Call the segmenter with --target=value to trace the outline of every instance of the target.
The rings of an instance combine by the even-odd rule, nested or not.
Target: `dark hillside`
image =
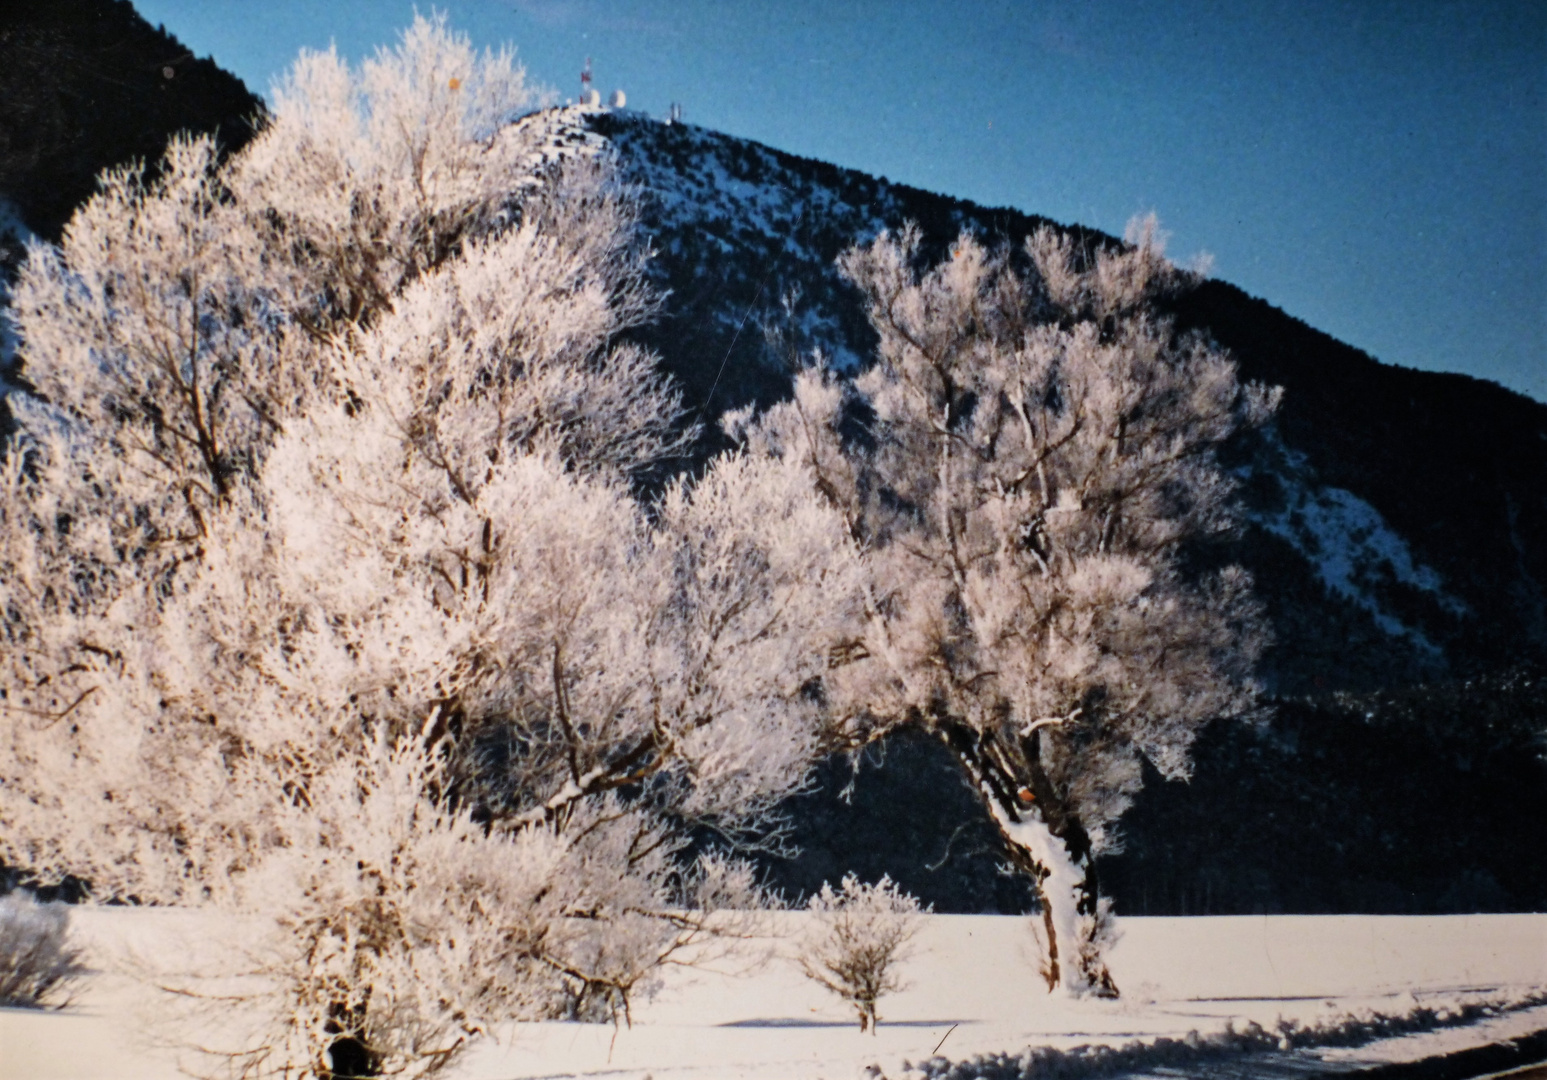
[[[229,150],[244,144],[264,106],[240,81],[207,59],[195,59],[175,37],[146,23],[127,0],[7,0],[0,15],[0,178],[0,194],[12,200],[33,232],[56,240],[74,208],[94,191],[95,176],[102,170],[137,158],[152,162],[160,156],[170,135],[180,131],[215,132]]]
[[[1226,457],[1242,479],[1249,520],[1243,535],[1220,557],[1252,569],[1272,614],[1277,640],[1262,670],[1267,685],[1280,695],[1379,688],[1428,680],[1464,678],[1547,656],[1547,406],[1479,380],[1387,366],[1225,283],[1207,282],[1175,308],[1179,328],[1202,328],[1235,354],[1245,378],[1285,387],[1285,405],[1270,430],[1238,440]],[[658,254],[652,273],[669,298],[664,319],[640,335],[683,386],[687,400],[707,422],[746,402],[765,403],[788,391],[790,356],[819,349],[841,368],[864,364],[874,344],[856,295],[839,277],[832,262],[844,248],[912,220],[925,232],[925,258],[938,257],[963,228],[1012,247],[1048,219],[936,195],[687,125],[667,125],[627,112],[595,115],[592,126],[613,144],[625,175],[645,196],[644,226]],[[1069,227],[1080,244],[1114,243],[1104,234]]]
[[[1547,407],[1480,380],[1386,366],[1228,284],[1209,281],[1175,307],[1179,327],[1207,332],[1236,355],[1243,377],[1286,388],[1276,423],[1227,447],[1226,462],[1241,479],[1247,521],[1241,537],[1202,557],[1235,561],[1252,569],[1277,637],[1261,673],[1275,700],[1262,727],[1217,722],[1198,744],[1192,784],[1152,782],[1125,821],[1126,853],[1105,860],[1108,883],[1125,911],[1444,911],[1547,907],[1539,837],[1547,834],[1539,681],[1516,674],[1547,658]],[[838,277],[832,261],[845,247],[914,220],[937,257],[962,228],[1014,245],[1046,219],[927,193],[693,127],[668,126],[628,113],[597,116],[594,127],[613,143],[626,176],[643,189],[658,284],[670,291],[666,319],[645,334],[707,421],[746,401],[766,402],[787,390],[789,353],[819,348],[843,368],[864,364],[873,344],[854,293]],[[764,860],[771,880],[797,895],[849,868],[874,878],[885,872],[944,911],[1017,910],[1025,899],[999,873],[993,830],[982,818],[956,829],[972,799],[939,748],[916,739],[874,751],[856,772],[836,761],[820,772],[818,791],[788,804],[801,858]],[[1078,229],[1081,242],[1108,244],[1112,238]]]
[[[1100,860],[1103,888],[1116,898],[1119,915],[1330,913],[1426,914],[1547,910],[1547,740],[1547,679],[1537,670],[1484,679],[1376,693],[1278,701],[1262,724],[1216,723],[1207,729],[1194,751],[1195,772],[1190,782],[1167,782],[1147,767],[1145,788],[1122,823],[1123,849]],[[1014,913],[1031,902],[1023,882],[1003,876],[997,835],[944,749],[912,734],[868,751],[856,769],[838,760],[820,770],[818,791],[788,802],[799,859],[763,858],[766,874],[791,895],[807,894],[850,869],[871,881],[886,873],[940,911]]]
[[[1265,726],[1214,724],[1197,747],[1191,783],[1167,783],[1154,773],[1124,823],[1128,851],[1104,860],[1105,881],[1128,914],[1379,913],[1402,914],[1547,910],[1547,742],[1547,681],[1538,670],[1368,695],[1280,702]]]
[[[18,236],[6,228],[8,202],[28,229],[42,238],[57,241],[73,211],[95,191],[96,178],[103,170],[138,160],[155,165],[171,136],[180,132],[213,133],[228,152],[250,139],[263,114],[264,104],[237,78],[206,59],[195,59],[175,37],[148,24],[127,0],[3,0],[0,4],[0,290],[23,254]],[[0,395],[8,381],[17,381],[4,332],[0,327]],[[0,438],[11,429],[11,413],[0,396]]]
[[[1284,443],[1301,453],[1322,486],[1350,491],[1373,507],[1466,610],[1428,613],[1425,629],[1447,662],[1432,669],[1466,679],[1514,662],[1541,661],[1547,650],[1547,406],[1494,384],[1462,375],[1425,372],[1383,364],[1226,283],[1210,281],[1178,306],[1181,326],[1204,328],[1239,359],[1243,376],[1287,388],[1276,425]],[[1352,683],[1368,690],[1392,684],[1389,674],[1339,680],[1334,660],[1324,674],[1290,681],[1292,691]],[[1405,623],[1426,619],[1420,608]]]

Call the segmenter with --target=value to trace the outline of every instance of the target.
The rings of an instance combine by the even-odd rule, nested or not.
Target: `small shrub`
[[[874,885],[862,884],[850,873],[835,891],[827,882],[806,904],[817,925],[801,940],[797,961],[806,976],[850,1003],[857,1011],[861,1030],[874,1032],[879,1020],[876,1002],[884,994],[905,988],[895,969],[910,953],[910,944],[918,932],[921,909],[918,899],[902,891],[885,875]]]
[[[27,893],[17,890],[0,898],[0,1006],[19,1007],[47,1007],[57,995],[82,976],[86,970],[80,962],[80,952],[69,943],[68,910],[64,904],[39,904]],[[67,1001],[57,1002],[61,1008]]]

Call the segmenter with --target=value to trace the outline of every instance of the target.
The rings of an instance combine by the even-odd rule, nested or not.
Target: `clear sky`
[[[482,44],[513,43],[529,74],[564,98],[577,94],[580,67],[591,56],[598,90],[625,89],[630,105],[661,116],[678,101],[690,122],[924,188],[1119,233],[1130,215],[1154,209],[1170,232],[1173,257],[1212,254],[1215,274],[1389,363],[1477,375],[1547,401],[1547,1],[1524,0],[784,0],[442,0],[454,26]],[[392,41],[414,12],[411,0],[135,0],[136,9],[264,94],[300,48],[336,46],[352,59]]]

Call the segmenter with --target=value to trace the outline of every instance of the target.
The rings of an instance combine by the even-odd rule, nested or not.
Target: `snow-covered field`
[[[904,968],[911,987],[882,1001],[879,1035],[861,1035],[845,1006],[805,979],[778,952],[806,915],[775,915],[772,936],[742,962],[671,971],[659,995],[635,1009],[633,1028],[555,1023],[516,1024],[500,1045],[486,1044],[465,1057],[453,1074],[460,1080],[572,1077],[669,1080],[861,1078],[872,1063],[892,1079],[934,1054],[958,1060],[993,1052],[1202,1036],[1255,1023],[1272,1032],[1281,1019],[1309,1027],[1372,1012],[1390,1016],[1478,1001],[1520,1001],[1547,987],[1547,916],[1126,918],[1110,966],[1124,993],[1120,1001],[1068,1001],[1048,996],[1036,980],[1032,941],[1021,917],[928,916],[913,960]],[[135,1080],[178,1076],[178,1053],[157,1043],[156,992],[113,970],[135,953],[178,958],[192,965],[209,942],[230,937],[233,928],[187,912],[86,908],[74,924],[100,970],[64,1012],[0,1010],[0,1076],[8,1080]],[[1330,1051],[1328,1055],[1409,1058],[1547,1028],[1547,1007],[1536,1007],[1357,1050]]]

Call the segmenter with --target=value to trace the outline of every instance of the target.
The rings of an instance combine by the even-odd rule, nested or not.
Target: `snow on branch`
[[[755,829],[839,736],[819,684],[863,623],[865,564],[844,515],[814,491],[811,466],[801,461],[735,454],[669,486],[653,504],[638,495],[641,481],[669,475],[696,433],[652,354],[617,339],[657,307],[644,279],[631,199],[561,109],[531,112],[538,100],[508,53],[475,53],[441,18],[418,18],[396,46],[354,69],[333,52],[304,54],[278,90],[273,121],[246,149],[222,164],[206,140],[175,141],[156,179],[125,169],[107,175],[55,248],[33,245],[12,294],[19,355],[39,396],[12,395],[21,431],[0,460],[0,859],[43,877],[75,874],[99,897],[214,906],[268,926],[255,981],[243,985],[269,1023],[244,1045],[226,1049],[246,1075],[322,1076],[345,1069],[428,1075],[446,1068],[470,1041],[513,1017],[623,1017],[663,963],[679,962],[730,918],[713,922],[705,907],[762,904],[745,873],[728,863],[683,864],[681,822],[706,822],[732,835]],[[182,989],[215,1001],[224,993],[190,975]],[[238,948],[227,968],[254,972]]]

